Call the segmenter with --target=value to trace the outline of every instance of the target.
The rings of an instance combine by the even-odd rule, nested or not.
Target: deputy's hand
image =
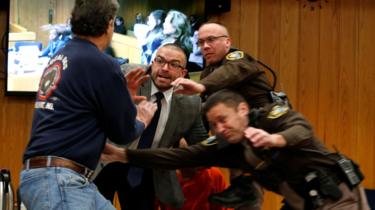
[[[139,96],[138,97],[137,92],[139,88],[149,77],[149,76],[143,68],[142,68],[139,67],[132,70],[128,73],[127,73],[125,77],[127,81],[127,87],[131,95],[134,102],[136,103],[146,99],[146,97],[144,96]]]
[[[137,106],[137,114],[136,119],[144,123],[146,128],[148,126],[152,119],[156,110],[157,110],[157,104],[153,102],[148,102],[150,101],[142,100]]]
[[[175,87],[174,92],[178,94],[195,95],[193,94],[201,93],[205,91],[205,86],[192,80],[184,78],[178,78],[170,84]]]
[[[115,162],[119,162],[128,163],[127,152],[126,154],[127,149],[115,146],[111,144],[107,143],[106,144],[101,155],[100,160],[105,163]]]
[[[262,129],[258,129],[253,127],[248,127],[244,132],[245,136],[254,147],[284,147],[286,144],[286,140],[281,135],[277,134],[270,134]]]

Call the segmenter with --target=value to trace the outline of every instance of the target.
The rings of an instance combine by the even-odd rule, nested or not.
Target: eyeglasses
[[[157,56],[156,58],[155,56],[154,62],[159,65],[161,66],[165,66],[163,65],[168,64],[169,68],[173,70],[184,69],[185,67],[181,65],[180,64],[178,61],[168,61],[165,59],[159,56]]]
[[[199,46],[203,46],[205,42],[206,43],[209,45],[210,45],[214,42],[220,38],[225,38],[223,37],[227,38],[229,36],[225,35],[220,35],[222,36],[208,36],[207,38],[203,39],[198,39],[198,44]]]

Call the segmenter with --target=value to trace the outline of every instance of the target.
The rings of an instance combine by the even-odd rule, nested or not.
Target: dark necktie
[[[160,91],[155,94],[157,106],[157,109],[150,123],[146,129],[145,129],[140,138],[138,144],[138,149],[146,148],[150,148],[152,144],[155,134],[161,110],[161,101],[163,97],[163,95]],[[141,182],[143,175],[144,168],[135,167],[131,166],[130,168],[129,166],[128,176],[127,176],[129,184],[133,187],[134,187],[138,186]]]

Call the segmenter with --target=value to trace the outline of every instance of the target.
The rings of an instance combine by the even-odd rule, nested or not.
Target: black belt
[[[60,157],[52,156],[38,156],[26,160],[24,164],[23,170],[24,169],[47,168],[50,167],[61,167],[70,169],[80,174],[88,179],[91,177],[94,171],[74,161]]]

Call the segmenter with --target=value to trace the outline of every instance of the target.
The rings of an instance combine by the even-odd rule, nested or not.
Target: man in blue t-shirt
[[[76,0],[71,19],[73,38],[65,47],[52,57],[42,76],[37,94],[30,140],[23,157],[24,167],[21,173],[20,194],[24,204],[29,209],[115,209],[97,190],[94,184],[88,181],[97,164],[107,138],[118,144],[126,144],[140,135],[149,123],[156,109],[156,104],[149,102],[143,101],[136,107],[127,88],[127,83],[116,60],[103,53],[112,39],[114,27],[114,18],[119,6],[116,0]]]

